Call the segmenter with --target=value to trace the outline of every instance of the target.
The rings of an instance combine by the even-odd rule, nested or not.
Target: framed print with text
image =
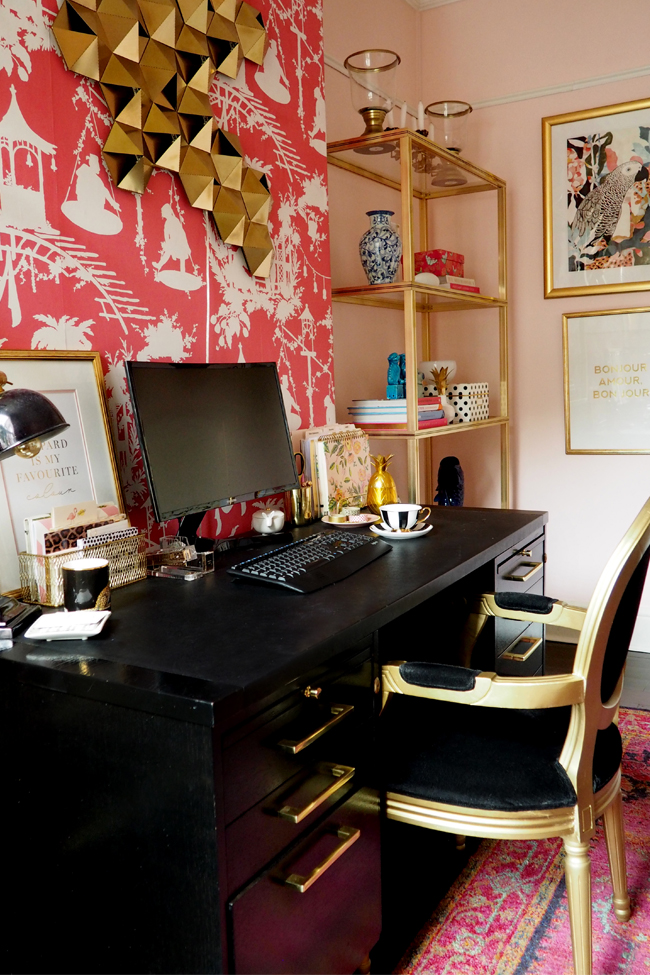
[[[563,345],[566,453],[625,454],[650,454],[650,308],[564,314],[563,319]]]
[[[650,99],[646,99],[542,119],[543,157],[545,297],[557,297],[650,290]]]
[[[18,552],[25,550],[25,518],[49,515],[53,506],[93,500],[100,504],[113,502],[123,511],[124,505],[108,418],[99,352],[34,351],[0,351],[0,370],[6,373],[13,389],[24,388],[41,392],[55,404],[69,425],[68,429],[43,444],[40,452],[32,458],[12,456],[0,462],[0,592],[12,592],[19,588]]]

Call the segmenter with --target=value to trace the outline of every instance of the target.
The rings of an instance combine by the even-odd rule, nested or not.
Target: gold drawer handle
[[[285,884],[295,889],[301,893],[305,893],[333,864],[350,847],[360,838],[361,831],[357,828],[342,826],[336,830],[337,837],[343,841],[317,866],[311,872],[305,876],[293,874],[286,878]]]
[[[296,754],[303,750],[328,731],[354,710],[354,706],[350,705],[342,705],[332,704],[330,707],[331,718],[305,738],[298,741],[284,739],[278,742],[279,747],[292,754]]]
[[[330,774],[334,781],[312,799],[308,804],[301,808],[287,805],[278,810],[278,816],[293,823],[299,823],[331,796],[342,788],[354,776],[355,768],[328,763],[324,763],[316,768],[322,774]]]
[[[532,655],[542,642],[542,638],[522,637],[517,643],[532,643],[529,649],[523,653],[505,652],[502,654],[500,659],[505,659],[520,662],[524,662]]]
[[[543,562],[524,562],[520,564],[524,567],[530,567],[528,572],[523,575],[514,572],[504,577],[505,579],[520,582],[526,582],[536,574],[543,566]]]

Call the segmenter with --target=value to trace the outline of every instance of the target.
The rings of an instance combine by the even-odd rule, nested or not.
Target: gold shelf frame
[[[500,428],[500,459],[501,507],[510,507],[510,460],[508,368],[506,184],[503,180],[439,146],[424,136],[407,129],[401,129],[328,143],[328,164],[383,185],[401,193],[401,212],[403,281],[390,284],[334,288],[332,292],[333,301],[401,311],[403,315],[406,364],[407,429],[400,431],[368,431],[371,438],[379,440],[405,441],[407,445],[407,473],[409,502],[420,502],[421,474],[420,443],[426,451],[427,500],[432,493],[432,439],[436,437],[496,426]],[[422,316],[422,353],[424,360],[430,357],[430,315],[434,313],[492,307],[499,315],[499,414],[485,420],[421,430],[417,427],[417,339],[418,315]],[[414,200],[419,204],[419,250],[428,250],[429,204],[432,200],[483,192],[496,192],[498,232],[498,296],[457,292],[451,298],[449,289],[427,286],[414,281]],[[467,174],[470,182],[461,187],[445,188],[414,185],[413,150],[453,165]],[[386,173],[388,153],[363,154],[364,165],[342,156],[360,149],[367,149],[374,145],[391,145],[399,148],[399,180]]]

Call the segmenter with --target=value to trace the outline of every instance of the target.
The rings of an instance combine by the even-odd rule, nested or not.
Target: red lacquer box
[[[427,272],[440,276],[447,275],[464,277],[464,255],[444,250],[437,249],[414,253],[415,274]]]

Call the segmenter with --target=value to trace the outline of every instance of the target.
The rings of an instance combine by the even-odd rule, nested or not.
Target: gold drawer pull
[[[526,582],[536,574],[543,567],[543,562],[524,562],[520,564],[522,568],[529,568],[529,571],[522,575],[516,570],[512,573],[503,577],[506,579],[519,582]]]
[[[285,884],[297,890],[301,893],[305,893],[333,864],[350,847],[359,839],[361,832],[358,828],[342,826],[336,830],[337,837],[343,841],[317,866],[306,876],[292,874],[285,879]]]
[[[342,705],[332,704],[330,707],[330,713],[332,717],[322,725],[302,740],[296,741],[284,739],[278,742],[279,747],[292,754],[296,754],[303,750],[328,731],[354,710],[354,706],[350,705]]]
[[[517,644],[526,643],[532,643],[529,649],[522,653],[511,652],[505,652],[502,654],[500,659],[505,659],[520,662],[524,662],[532,655],[542,642],[543,638],[521,637]]]
[[[278,816],[293,823],[299,823],[331,796],[342,788],[353,776],[356,770],[352,767],[324,763],[316,768],[322,774],[330,774],[333,778],[332,783],[319,793],[306,805],[300,808],[289,805],[284,806],[277,812]]]

